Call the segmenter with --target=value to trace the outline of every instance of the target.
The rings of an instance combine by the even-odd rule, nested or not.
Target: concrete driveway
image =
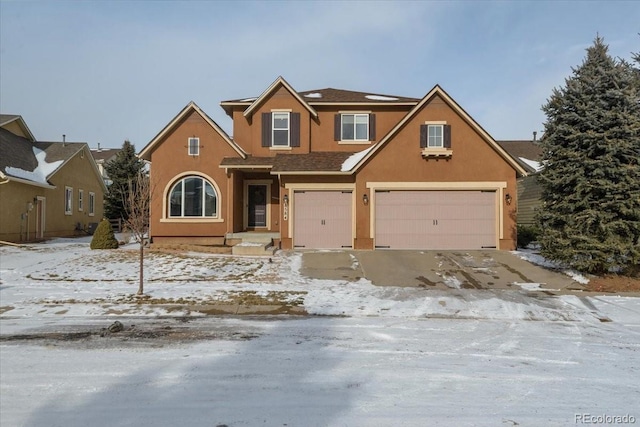
[[[354,281],[364,277],[375,285],[386,286],[421,287],[429,289],[521,289],[516,283],[540,283],[542,288],[559,291],[581,290],[582,286],[567,275],[532,264],[506,251],[433,251],[389,250],[367,251],[339,250],[335,251],[309,251],[303,253],[301,273],[311,278]]]

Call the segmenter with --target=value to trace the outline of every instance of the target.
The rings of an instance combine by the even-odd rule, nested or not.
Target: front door
[[[247,224],[249,228],[263,227],[267,227],[267,195],[268,197],[267,185],[261,184],[248,184],[247,188],[248,194],[248,213]]]

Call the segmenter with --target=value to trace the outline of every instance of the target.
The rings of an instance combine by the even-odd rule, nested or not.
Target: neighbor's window
[[[72,213],[73,188],[71,187],[65,187],[65,214],[67,215],[71,215]]]
[[[81,189],[79,189],[78,196],[78,209],[79,211],[83,211],[84,207],[84,191]]]
[[[365,141],[369,140],[369,114],[342,114],[341,119],[341,140],[345,141],[348,140],[356,140]]]
[[[170,217],[217,217],[217,194],[212,184],[204,178],[196,176],[188,176],[177,182],[170,191],[168,200]]]
[[[290,145],[289,138],[290,134],[289,130],[290,130],[289,122],[290,114],[289,112],[273,112],[272,115],[273,146],[286,147]]]
[[[88,205],[89,212],[89,216],[94,216],[95,214],[95,193],[91,192],[89,192],[89,202],[88,200],[89,206]]]
[[[428,132],[427,147],[432,148],[443,148],[443,125],[428,125]]]

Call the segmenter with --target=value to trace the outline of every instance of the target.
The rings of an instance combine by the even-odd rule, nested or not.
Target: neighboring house
[[[489,134],[437,85],[421,99],[331,89],[297,92],[280,76],[259,97],[224,101],[220,105],[233,120],[233,140],[192,101],[181,111],[140,151],[140,157],[151,162],[152,198],[150,234],[154,244],[185,243],[214,244],[241,236],[240,232],[262,232],[273,236],[283,249],[302,248],[482,249],[487,248],[514,249],[516,245],[515,217],[516,177],[526,174],[525,169],[502,149]]]
[[[114,149],[110,148],[104,149],[100,147],[99,143],[97,149],[91,149],[91,153],[96,163],[101,176],[102,176],[104,182],[107,187],[112,183],[105,168],[105,164],[115,159],[116,155],[122,150],[120,149]]]
[[[59,236],[71,236],[88,229],[102,219],[105,187],[89,149],[87,143],[53,142],[38,142],[20,115],[0,115],[0,240],[14,242],[30,241]]]
[[[542,149],[535,139],[535,135],[533,140],[525,140],[497,141],[500,146],[519,162],[523,168],[527,171],[527,176],[519,177],[517,181],[518,185],[517,220],[517,225],[522,225],[531,226],[535,225],[535,217],[537,209],[541,206],[541,187],[538,180],[538,173],[542,168],[541,161]]]

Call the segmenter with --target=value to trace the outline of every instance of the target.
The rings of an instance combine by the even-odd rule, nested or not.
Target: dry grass
[[[615,275],[608,275],[608,276],[592,278],[588,285],[586,285],[587,290],[597,292],[608,292],[612,293],[623,292],[640,292],[640,278]]]

